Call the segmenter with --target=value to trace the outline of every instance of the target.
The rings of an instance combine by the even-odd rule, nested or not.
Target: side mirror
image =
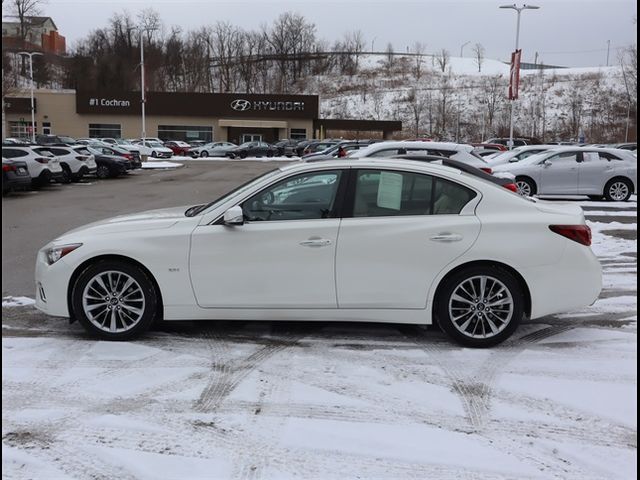
[[[225,225],[244,225],[244,216],[242,208],[239,206],[234,206],[227,210],[224,214],[223,220]]]

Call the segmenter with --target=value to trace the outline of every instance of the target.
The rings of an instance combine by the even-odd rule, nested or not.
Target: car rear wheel
[[[523,196],[531,196],[535,195],[537,191],[535,183],[531,179],[524,177],[517,177],[516,180],[517,193]]]
[[[72,309],[77,319],[88,332],[106,340],[128,340],[138,336],[148,329],[156,317],[158,305],[157,294],[152,281],[142,269],[126,262],[106,260],[91,265],[80,274],[72,290]]]
[[[241,152],[239,155],[239,157],[243,159],[247,158],[248,155],[247,152]]]
[[[617,202],[628,201],[632,194],[633,190],[632,184],[628,180],[619,178],[620,179],[613,179],[606,184],[605,189],[605,198],[609,201],[613,201]]]
[[[203,158],[208,157],[209,155],[208,151],[204,150],[200,153],[200,157]]]
[[[436,298],[436,312],[441,328],[459,343],[469,347],[489,347],[502,342],[514,332],[524,315],[524,295],[518,280],[510,273],[503,269],[495,267],[473,267],[459,272],[446,279]]]
[[[156,151],[152,151],[151,153],[151,157],[156,158],[158,157],[156,156],[158,156]]]

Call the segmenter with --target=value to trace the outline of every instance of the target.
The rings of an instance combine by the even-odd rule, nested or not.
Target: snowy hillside
[[[439,57],[394,56],[390,62],[386,55],[368,55],[360,58],[358,73],[350,76],[324,75],[305,80],[304,92],[321,94],[321,116],[328,118],[357,118],[381,120],[403,120],[404,136],[423,136],[453,140],[478,141],[496,135],[504,136],[508,131],[510,106],[507,97],[509,77],[509,65],[497,60],[483,59],[480,70],[474,58],[448,58],[443,70]],[[520,98],[516,105],[516,135],[543,137],[547,140],[575,139],[582,130],[590,141],[597,142],[622,140],[627,103],[627,98],[621,67],[566,68],[537,70],[521,70]]]

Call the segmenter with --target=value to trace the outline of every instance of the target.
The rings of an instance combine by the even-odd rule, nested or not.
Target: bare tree
[[[423,72],[423,68],[424,54],[426,50],[426,44],[420,42],[416,42],[413,49],[415,54],[414,59],[413,73],[416,80],[420,80]]]
[[[427,102],[424,93],[418,90],[414,86],[409,92],[406,98],[406,102],[412,117],[414,130],[414,136],[417,137],[420,135],[420,130],[421,122],[427,106]]]
[[[472,49],[474,57],[474,60],[478,68],[478,72],[481,72],[481,68],[484,61],[485,49],[480,43],[476,43]]]
[[[449,65],[450,57],[449,51],[445,49],[441,49],[437,54],[435,58],[437,64],[440,69],[443,73],[446,72],[447,66]]]
[[[386,65],[388,70],[391,70],[395,62],[394,49],[392,43],[388,42],[385,52],[386,56]]]
[[[32,24],[28,17],[37,16],[41,14],[41,7],[45,2],[45,0],[12,0],[10,8],[13,13],[15,14],[18,19],[19,25],[19,37],[24,43],[31,30]]]

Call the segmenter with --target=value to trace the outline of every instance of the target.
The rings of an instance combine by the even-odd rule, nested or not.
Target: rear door
[[[547,158],[545,162],[541,164],[541,180],[538,191],[539,194],[553,194],[574,195],[578,194],[579,174],[580,163],[582,160],[582,152],[578,151],[568,151],[559,153]]]
[[[378,308],[423,309],[426,305],[427,293],[438,273],[447,265],[465,252],[475,242],[480,230],[480,223],[475,215],[462,213],[464,207],[478,194],[464,186],[438,177],[415,173],[379,169],[354,170],[348,189],[348,207],[341,224],[336,259],[336,279],[339,308]]]
[[[615,171],[615,163],[610,155],[604,153],[589,151],[582,152],[583,160],[580,164],[579,171],[579,193],[587,195],[602,195],[606,181],[614,175]]]

